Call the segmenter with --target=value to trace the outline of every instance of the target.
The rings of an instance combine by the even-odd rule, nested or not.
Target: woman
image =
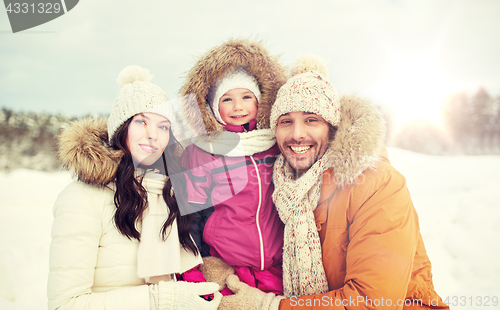
[[[176,280],[179,273],[183,279],[191,279],[196,266],[203,262],[189,233],[191,219],[180,215],[169,175],[179,172],[181,150],[172,132],[177,130],[174,110],[164,92],[150,81],[152,77],[147,70],[133,65],[121,71],[117,81],[120,88],[106,126],[105,121],[86,118],[73,124],[62,133],[59,143],[59,155],[65,167],[71,170],[78,176],[78,180],[68,185],[59,195],[54,207],[54,219],[50,252],[50,270],[48,282],[49,309],[216,309],[221,299],[217,283],[193,283]],[[215,293],[213,301],[206,300],[200,296]]]

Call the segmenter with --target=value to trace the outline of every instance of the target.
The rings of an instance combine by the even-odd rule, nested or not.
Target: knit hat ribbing
[[[272,107],[270,119],[271,130],[276,131],[277,121],[280,116],[287,113],[299,111],[313,113],[319,115],[332,125],[336,127],[340,121],[340,100],[337,92],[327,79],[328,75],[327,69],[322,59],[312,55],[303,54],[299,57],[291,69],[291,73],[292,77],[279,89],[275,103]]]
[[[224,125],[227,125],[222,119],[220,115],[219,108],[219,100],[227,91],[238,88],[249,89],[256,97],[258,102],[260,101],[261,95],[256,79],[248,73],[245,69],[241,68],[237,68],[234,72],[227,73],[223,78],[217,80],[215,85],[211,89],[209,94],[208,101],[213,112],[214,116],[218,122]]]
[[[154,113],[165,117],[170,121],[173,134],[178,130],[175,115],[175,110],[164,91],[156,85],[150,82],[153,77],[148,70],[138,66],[126,66],[120,73],[117,79],[117,83],[120,89],[115,99],[112,110],[107,122],[108,132],[108,138],[110,143],[115,132],[125,121],[139,113]]]

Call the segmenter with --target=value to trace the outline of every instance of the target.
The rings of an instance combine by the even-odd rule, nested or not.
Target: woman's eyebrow
[[[168,122],[170,125],[170,121],[167,119],[165,120],[163,120],[158,123],[163,123]],[[150,120],[150,118],[145,115],[142,115],[145,119]]]

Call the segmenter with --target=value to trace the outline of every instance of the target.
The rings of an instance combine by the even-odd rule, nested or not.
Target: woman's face
[[[142,113],[136,115],[133,117],[128,129],[127,140],[127,146],[133,157],[134,161],[140,164],[148,166],[156,162],[162,154],[169,141],[171,124],[168,119],[160,115],[153,113]]]

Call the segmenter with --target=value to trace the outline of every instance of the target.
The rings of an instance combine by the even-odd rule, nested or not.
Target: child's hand
[[[207,282],[213,282],[218,283],[221,291],[225,287],[226,283],[226,278],[230,275],[234,274],[234,269],[219,258],[210,256],[203,258],[203,263],[199,269],[203,274]]]

